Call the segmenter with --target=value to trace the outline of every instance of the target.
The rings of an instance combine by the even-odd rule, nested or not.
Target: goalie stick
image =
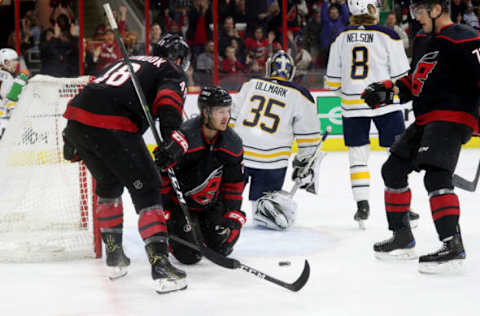
[[[479,162],[474,179],[472,181],[468,181],[468,180],[456,174],[453,175],[452,181],[454,186],[467,191],[472,192],[476,191],[476,188],[479,180],[480,174],[480,160]]]
[[[291,284],[286,283],[269,276],[253,268],[243,264],[237,260],[225,257],[206,247],[200,242],[195,228],[192,223],[188,208],[173,168],[169,168],[167,171],[181,208],[186,222],[186,227],[190,229],[194,243],[190,243],[184,240],[174,236],[169,237],[174,240],[198,251],[210,261],[220,266],[231,269],[241,269],[261,278],[294,291],[298,291],[305,285],[308,280],[310,271],[308,261],[305,261],[304,269],[301,275],[297,281]],[[163,143],[163,139],[155,127],[152,116],[148,107],[146,99],[139,82],[134,72],[125,47],[123,42],[119,34],[117,24],[113,16],[109,3],[105,3],[103,6],[110,24],[114,33],[116,41],[118,42],[123,57],[128,68],[136,93],[141,105],[147,121],[158,146]]]

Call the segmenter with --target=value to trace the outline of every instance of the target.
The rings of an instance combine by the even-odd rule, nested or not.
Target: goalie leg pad
[[[254,203],[253,214],[254,222],[259,226],[261,226],[275,230],[286,230],[294,224],[296,217],[297,204],[292,199],[288,192],[282,191],[267,193],[255,202]]]
[[[368,168],[368,162],[370,149],[368,143],[367,145],[361,146],[348,147],[350,167],[350,174],[352,190],[354,197],[355,201],[369,200],[369,196],[370,174]]]

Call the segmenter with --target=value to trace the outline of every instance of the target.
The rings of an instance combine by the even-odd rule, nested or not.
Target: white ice
[[[329,153],[322,163],[321,193],[317,196],[300,191],[295,195],[299,206],[297,224],[289,232],[276,232],[256,229],[248,222],[232,255],[244,263],[278,278],[290,282],[300,273],[304,259],[308,259],[312,269],[309,283],[298,293],[291,292],[239,270],[227,270],[204,260],[194,266],[180,266],[188,272],[188,290],[159,296],[152,289],[149,267],[136,226],[137,219],[128,196],[124,195],[126,220],[125,241],[126,252],[133,260],[127,277],[113,282],[108,280],[103,260],[90,259],[59,263],[31,264],[0,264],[0,315],[58,315],[73,316],[82,315],[105,316],[148,315],[197,316],[276,315],[366,315],[371,316],[414,315],[478,315],[480,306],[479,292],[480,288],[480,212],[478,193],[469,193],[457,189],[461,205],[461,222],[467,257],[462,273],[454,275],[424,275],[417,272],[418,261],[399,262],[383,262],[375,259],[372,250],[373,243],[388,237],[383,201],[383,186],[380,174],[381,165],[387,157],[386,152],[373,152],[369,161],[371,176],[371,216],[367,223],[367,230],[360,231],[353,219],[355,205],[351,195],[347,153]],[[414,173],[409,177],[414,199],[411,207],[421,215],[419,226],[414,232],[417,242],[416,250],[419,255],[434,250],[440,246],[430,213],[428,200],[423,184],[423,174]],[[480,155],[480,150],[463,150],[458,164],[457,173],[471,180]],[[280,267],[278,261],[291,260],[292,266]],[[245,209],[250,213],[250,203],[244,203]],[[290,188],[292,184],[288,178],[285,188]]]

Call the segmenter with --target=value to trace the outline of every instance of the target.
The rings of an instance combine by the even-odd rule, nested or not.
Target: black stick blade
[[[468,181],[468,180],[456,174],[453,175],[452,181],[454,186],[459,188],[470,192],[474,192],[476,190],[480,175],[480,160],[478,165],[474,179],[472,181]]]
[[[290,284],[289,285],[287,288],[292,291],[296,292],[302,289],[308,281],[310,274],[310,268],[309,264],[307,260],[305,260],[305,262],[303,270],[300,276],[294,283]]]

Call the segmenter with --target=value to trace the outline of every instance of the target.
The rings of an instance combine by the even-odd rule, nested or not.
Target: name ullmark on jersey
[[[288,91],[287,89],[274,84],[272,84],[265,82],[257,81],[255,87],[256,90],[264,91],[270,93],[276,94],[276,95],[284,98],[288,97],[286,95]]]

